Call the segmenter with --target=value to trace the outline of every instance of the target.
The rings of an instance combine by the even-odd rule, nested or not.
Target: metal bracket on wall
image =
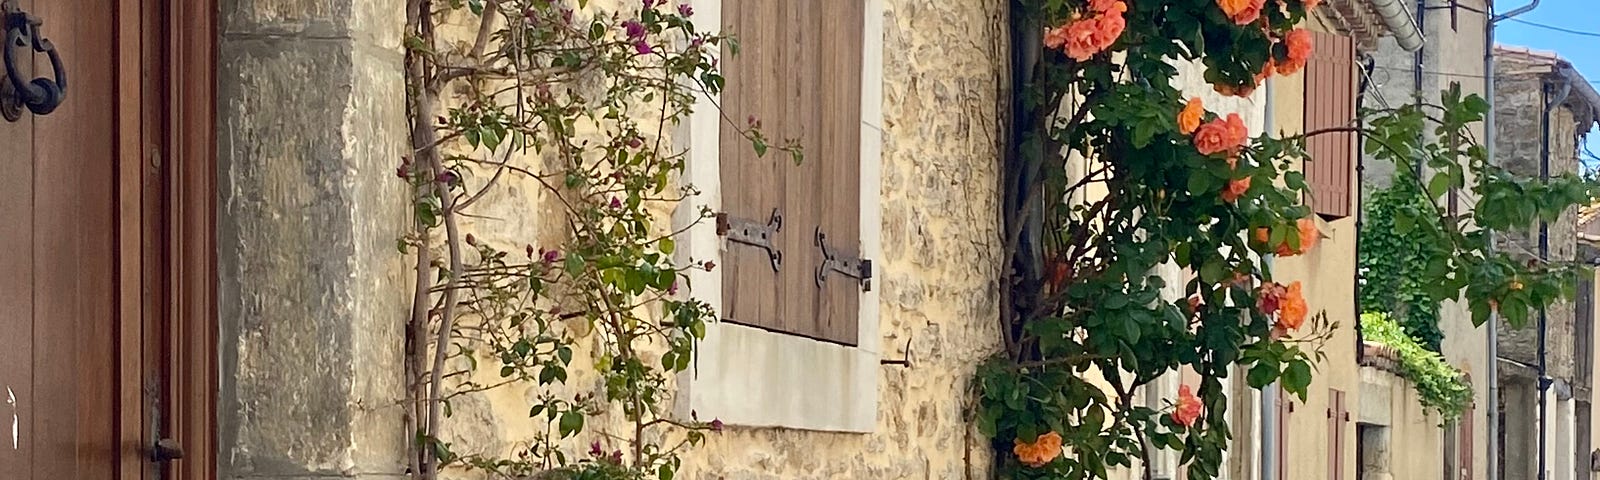
[[[781,213],[778,209],[774,209],[766,223],[733,217],[726,213],[717,213],[716,218],[717,236],[726,237],[730,242],[761,248],[767,252],[773,271],[780,271],[783,257],[782,251],[773,243],[777,233],[781,231],[783,220]]]
[[[823,256],[823,261],[818,267],[815,275],[816,283],[819,287],[824,285],[828,273],[837,273],[858,280],[863,291],[871,291],[872,263],[871,259],[865,259],[849,256],[837,250],[836,246],[829,245],[825,234],[817,227],[815,235],[815,241]]]

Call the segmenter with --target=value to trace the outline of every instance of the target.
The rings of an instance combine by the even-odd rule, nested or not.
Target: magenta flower
[[[616,197],[612,197],[609,204],[610,208],[615,209],[622,209],[623,205],[620,199]]]
[[[639,40],[633,43],[635,49],[637,53],[642,55],[649,54],[653,52],[653,48],[650,44],[643,40]]]
[[[591,449],[589,453],[593,456],[598,457],[604,455],[601,443],[598,441],[594,441],[591,445]]]
[[[547,265],[552,264],[559,260],[560,254],[558,250],[549,250],[545,251],[542,251],[542,262]]]
[[[676,279],[669,287],[667,291],[668,295],[676,295],[679,289]]]
[[[714,419],[709,426],[711,431],[715,432],[719,432],[723,431],[724,426],[723,422],[719,419]]]
[[[627,37],[630,41],[639,41],[643,39],[647,32],[646,28],[642,24],[635,20],[630,19],[626,21],[622,25],[626,33]]]
[[[685,17],[689,17],[693,15],[694,11],[691,5],[684,3],[678,5],[678,12],[681,16]]]
[[[644,9],[653,9],[656,4],[658,0],[643,0],[642,3]]]

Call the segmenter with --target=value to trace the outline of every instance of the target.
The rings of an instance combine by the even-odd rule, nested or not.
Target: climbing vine
[[[1394,349],[1398,357],[1398,374],[1411,382],[1423,407],[1436,413],[1446,422],[1457,420],[1473,402],[1473,388],[1464,373],[1450,365],[1439,352],[1420,343],[1396,321],[1383,313],[1363,313],[1361,319],[1364,340],[1379,343]]]
[[[1006,275],[998,289],[1002,304],[999,323],[1004,350],[978,370],[979,428],[992,439],[1002,478],[1059,479],[1105,478],[1110,468],[1143,465],[1159,450],[1177,451],[1191,478],[1216,478],[1231,434],[1223,381],[1240,372],[1254,389],[1274,384],[1304,399],[1323,345],[1338,324],[1308,309],[1304,284],[1277,280],[1268,260],[1315,252],[1325,224],[1300,199],[1314,194],[1300,170],[1306,139],[1322,135],[1359,135],[1372,158],[1401,165],[1424,164],[1425,174],[1397,168],[1395,182],[1425,193],[1426,209],[1396,215],[1395,224],[1410,223],[1414,240],[1439,246],[1416,280],[1432,304],[1463,297],[1480,325],[1496,310],[1515,326],[1526,321],[1528,307],[1546,305],[1570,290],[1579,269],[1571,264],[1533,261],[1489,248],[1491,232],[1519,228],[1593,198],[1593,186],[1569,175],[1545,183],[1516,175],[1488,162],[1468,130],[1487,113],[1486,101],[1446,90],[1437,103],[1363,112],[1347,125],[1292,135],[1251,137],[1241,116],[1216,113],[1179,89],[1179,63],[1201,66],[1205,82],[1225,96],[1248,96],[1268,78],[1300,72],[1316,45],[1302,25],[1319,0],[1011,0],[1010,33],[1014,51],[1001,217]],[[1180,370],[1198,378],[1158,405],[1133,399],[1141,387]],[[1478,199],[1469,212],[1449,217],[1435,205],[1449,189],[1468,189]],[[1162,295],[1174,278],[1156,273],[1173,267],[1188,272],[1176,295]]]
[[[1437,229],[1440,219],[1432,215],[1433,209],[1423,192],[1410,183],[1400,183],[1376,192],[1364,200],[1364,226],[1360,232],[1358,262],[1362,283],[1359,302],[1362,312],[1381,313],[1398,322],[1406,334],[1430,350],[1439,351],[1443,335],[1440,329],[1438,304],[1420,283],[1429,265],[1437,259],[1444,259],[1448,253],[1438,245],[1422,241],[1412,234],[1418,222],[1425,223],[1427,228]]]
[[[691,5],[645,0],[606,12],[581,0],[409,0],[407,8],[407,88],[412,150],[395,172],[410,188],[415,228],[399,243],[400,252],[414,256],[415,290],[406,334],[407,426],[416,436],[408,463],[412,479],[434,480],[447,468],[474,469],[495,478],[671,479],[681,465],[678,454],[722,426],[716,419],[675,418],[666,413],[674,374],[686,369],[713,313],[707,304],[680,296],[689,269],[715,269],[715,263],[677,256],[673,229],[659,220],[695,189],[679,183],[687,155],[665,137],[705,94],[714,94],[724,85],[710,48],[737,49],[731,39],[696,29]],[[531,387],[525,407],[532,438],[508,451],[459,451],[447,425],[458,400],[488,390]],[[760,153],[793,147],[772,146],[752,127],[735,125]],[[474,25],[467,42],[450,42],[440,31]],[[514,226],[534,221],[560,233],[534,236]]]

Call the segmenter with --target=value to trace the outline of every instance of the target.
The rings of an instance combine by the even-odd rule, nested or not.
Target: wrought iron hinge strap
[[[783,259],[782,251],[775,245],[776,234],[782,230],[783,217],[778,209],[774,209],[766,223],[734,217],[724,212],[716,215],[716,226],[718,235],[727,238],[730,242],[760,248],[767,252],[773,271],[780,271]]]
[[[837,246],[829,244],[825,233],[818,226],[815,235],[815,242],[822,254],[823,258],[822,263],[818,266],[815,276],[818,287],[825,285],[827,274],[836,273],[858,280],[862,291],[871,291],[871,282],[873,273],[872,260],[849,255],[838,250]]]

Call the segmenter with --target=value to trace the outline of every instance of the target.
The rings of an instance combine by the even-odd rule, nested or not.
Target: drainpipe
[[[1278,383],[1273,381],[1260,391],[1260,474],[1258,480],[1277,480],[1277,434],[1276,399],[1279,394]],[[1269,77],[1265,82],[1264,88],[1265,96],[1265,111],[1263,117],[1264,130],[1272,133],[1274,118],[1274,85],[1277,81]],[[1268,253],[1262,257],[1264,268],[1271,269],[1272,256]]]
[[[1364,224],[1364,156],[1364,135],[1356,135],[1356,175],[1357,179],[1355,221],[1355,252],[1361,252],[1361,235]],[[1362,313],[1361,302],[1362,277],[1359,261],[1353,279],[1353,301],[1357,318],[1355,322],[1356,360],[1359,366],[1364,359],[1364,333],[1360,319]],[[1363,73],[1358,86],[1356,111],[1361,111],[1365,105],[1365,96],[1370,86],[1371,75],[1375,68],[1375,57],[1364,54]]]
[[[1499,430],[1498,317],[1498,313],[1491,313],[1486,329],[1487,377],[1488,390],[1486,400],[1487,430],[1487,474],[1490,479],[1500,479],[1499,464]],[[1495,68],[1494,50],[1496,25],[1501,21],[1521,15],[1533,10],[1539,5],[1540,0],[1533,0],[1528,4],[1499,15],[1491,15],[1486,18],[1484,54],[1485,94],[1489,107],[1485,120],[1485,154],[1489,162],[1494,162],[1496,149]],[[1491,231],[1488,244],[1490,248],[1494,248],[1494,239]]]
[[[1378,14],[1380,20],[1392,32],[1398,46],[1407,51],[1414,51],[1422,47],[1425,40],[1418,21],[1409,14],[1404,0],[1371,0],[1373,11]]]

